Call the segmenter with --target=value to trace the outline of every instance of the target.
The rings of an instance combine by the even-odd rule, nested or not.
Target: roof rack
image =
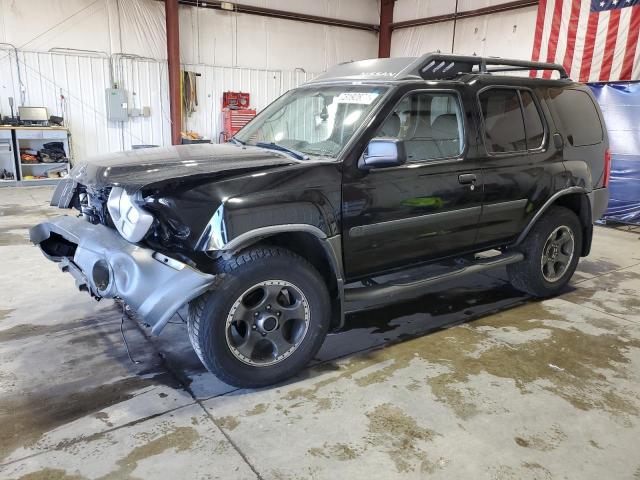
[[[562,79],[570,78],[563,66],[559,64],[507,59],[496,57],[487,57],[452,55],[430,53],[420,57],[397,76],[404,74],[416,74],[426,80],[452,78],[465,73],[474,73],[487,74],[495,72],[502,72],[532,70],[544,70],[557,71]],[[496,66],[496,68],[487,68],[487,66]]]
[[[506,59],[495,57],[466,56],[436,53],[429,53],[418,57],[399,57],[375,59],[347,62],[335,66],[306,83],[314,84],[339,80],[346,81],[393,81],[407,79],[439,80],[452,79],[460,75],[471,73],[486,74],[497,72],[506,72],[528,70],[547,70],[558,71],[562,79],[569,79],[563,65],[556,64]]]

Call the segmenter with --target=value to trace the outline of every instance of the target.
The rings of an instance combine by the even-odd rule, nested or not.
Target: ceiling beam
[[[327,17],[306,14],[281,10],[253,6],[221,1],[197,0],[179,0],[179,4],[195,7],[205,8],[269,17],[310,23],[334,26],[362,30],[376,32],[380,29],[378,25]]]
[[[505,3],[477,9],[448,14],[396,22],[391,24],[391,29],[393,30],[418,26],[427,25],[462,19],[475,17],[497,13],[519,9],[538,5],[539,0],[516,0]]]

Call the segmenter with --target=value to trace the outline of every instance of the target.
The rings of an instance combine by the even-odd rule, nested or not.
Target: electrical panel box
[[[122,122],[128,120],[128,103],[126,90],[117,88],[108,88],[106,91],[106,100],[107,116],[109,121],[115,121]]]

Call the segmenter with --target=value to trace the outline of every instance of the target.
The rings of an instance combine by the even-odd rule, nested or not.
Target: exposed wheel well
[[[581,256],[586,256],[590,253],[593,228],[592,220],[591,205],[588,196],[584,193],[570,193],[557,198],[553,204],[554,205],[562,206],[567,208],[574,212],[578,217],[582,226],[583,240]]]
[[[321,239],[309,232],[298,231],[275,234],[261,239],[258,243],[269,245],[279,246],[287,249],[295,253],[309,261],[320,274],[324,280],[330,293],[332,305],[332,315],[331,328],[338,328],[342,326],[342,285],[339,285],[339,277],[340,273],[335,271],[334,261],[330,258],[330,254],[324,244],[325,240]]]

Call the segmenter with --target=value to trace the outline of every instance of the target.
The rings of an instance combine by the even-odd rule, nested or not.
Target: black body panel
[[[95,157],[90,161],[76,165],[72,172],[72,177],[77,183],[93,187],[99,187],[116,185],[125,187],[127,191],[132,192],[148,186],[179,182],[184,179],[193,180],[196,176],[200,182],[204,179],[212,180],[247,173],[253,171],[295,164],[296,160],[280,153],[254,147],[241,147],[230,144],[217,145],[207,144],[192,144],[175,147],[162,147],[124,151]]]
[[[602,184],[603,154],[608,145],[605,130],[601,144],[584,149],[559,147],[551,139],[556,134],[566,135],[548,105],[550,89],[585,89],[569,80],[551,80],[471,74],[463,74],[454,80],[428,81],[412,78],[401,81],[378,81],[391,89],[335,161],[315,156],[301,161],[286,153],[263,148],[234,145],[193,145],[132,151],[100,157],[74,168],[71,180],[94,190],[118,185],[130,192],[141,191],[146,207],[161,224],[172,224],[168,234],[146,237],[152,247],[167,252],[178,251],[187,256],[203,252],[226,252],[228,245],[238,248],[247,244],[237,239],[254,241],[274,233],[305,230],[322,239],[337,238],[342,250],[338,262],[347,282],[446,257],[455,257],[496,247],[511,247],[551,203],[564,194],[583,195],[586,206],[600,213],[603,206],[593,207],[585,197]],[[463,122],[464,147],[459,155],[434,161],[408,163],[394,167],[364,170],[357,165],[370,141],[406,93],[423,90],[449,92],[459,97]],[[487,87],[528,89],[544,122],[544,139],[542,147],[509,154],[493,154],[487,150],[484,118],[478,95]],[[68,205],[68,193],[56,195]],[[595,197],[601,204],[606,195],[600,194]],[[595,218],[588,212],[589,226]]]
[[[181,223],[189,226],[191,232],[188,238],[188,246],[194,250],[211,250],[209,243],[214,215],[219,211],[220,218],[214,219],[223,225],[226,243],[255,229],[284,225],[310,225],[322,231],[327,238],[340,234],[340,190],[341,168],[337,162],[312,162],[281,168],[275,168],[222,181],[185,186],[181,189],[167,194],[164,202],[172,205],[171,209],[179,214]]]
[[[381,124],[387,119],[397,102],[410,93],[424,91],[425,83],[413,83],[398,88],[377,120],[362,137],[363,145],[354,149],[346,159],[343,186],[343,245],[347,278],[358,278],[471,249],[474,243],[482,205],[482,170],[474,155],[469,153],[476,149],[476,123],[473,114],[467,114],[464,119],[467,133],[462,154],[453,158],[411,163],[392,168],[373,169],[366,172],[358,168],[358,161],[367,143],[376,133]],[[457,94],[463,105],[470,103],[472,98],[467,90],[457,82],[444,82],[432,91]],[[473,177],[473,183],[463,183],[465,174]]]

